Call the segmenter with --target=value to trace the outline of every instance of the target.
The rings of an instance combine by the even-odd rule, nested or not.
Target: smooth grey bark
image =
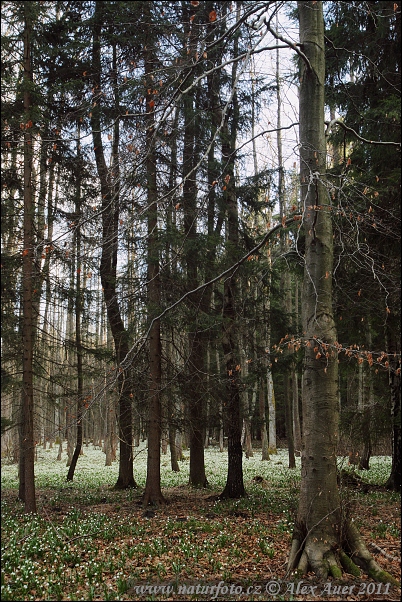
[[[334,344],[337,338],[332,308],[332,280],[333,246],[331,218],[328,209],[328,197],[323,179],[326,165],[326,146],[324,130],[324,84],[325,74],[324,29],[322,2],[298,2],[301,46],[309,61],[309,65],[303,62],[301,68],[299,107],[301,199],[304,204],[303,219],[305,234],[305,266],[302,299],[302,316],[306,342],[303,381],[303,421],[302,474],[298,514],[289,564],[289,568],[297,567],[304,572],[309,566],[320,578],[328,575],[328,564],[324,559],[337,547],[341,517],[337,477],[336,453],[338,440],[338,375],[337,358],[329,346]]]
[[[301,48],[307,60],[301,64],[299,112],[301,197],[304,203],[303,221],[305,232],[305,264],[302,301],[303,328],[306,342],[303,381],[303,435],[301,485],[298,512],[287,570],[297,569],[303,574],[311,569],[320,579],[326,579],[330,573],[335,578],[341,578],[341,563],[350,572],[352,567],[360,566],[377,581],[397,583],[395,579],[380,568],[370,555],[354,524],[342,515],[337,479],[338,409],[338,373],[337,354],[334,349],[337,339],[332,306],[333,237],[329,199],[325,186],[326,148],[324,129],[324,92],[325,68],[323,2],[298,2]],[[344,550],[354,558],[347,558]]]

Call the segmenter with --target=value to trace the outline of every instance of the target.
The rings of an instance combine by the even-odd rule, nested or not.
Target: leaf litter
[[[247,466],[245,482],[248,495],[244,499],[219,501],[220,484],[214,483],[207,489],[194,489],[183,483],[164,488],[163,493],[170,503],[160,508],[143,508],[141,504],[142,488],[120,492],[95,480],[91,487],[82,488],[79,484],[37,488],[38,516],[25,517],[15,489],[2,488],[2,600],[209,600],[214,596],[192,593],[197,585],[211,587],[223,583],[237,593],[216,595],[215,600],[267,600],[266,583],[278,582],[282,591],[274,600],[309,600],[309,595],[296,593],[298,580],[287,577],[286,570],[298,495],[298,478],[277,461],[282,477],[274,478],[274,463],[259,461]],[[376,560],[383,567],[400,580],[400,496],[374,485],[370,490],[345,490],[344,494],[352,516]],[[317,581],[313,574],[303,578],[303,585],[316,587],[313,600],[400,600],[400,589],[377,584],[365,575],[358,579],[346,574],[341,582],[329,579],[330,589]],[[146,586],[171,586],[174,590],[159,590],[160,594],[139,589]],[[190,594],[185,596],[178,589],[185,584]],[[332,594],[327,591],[348,591],[346,595]],[[336,590],[336,586],[349,586],[349,590]],[[187,478],[184,467],[179,480]],[[262,470],[264,464],[264,477],[258,479]]]

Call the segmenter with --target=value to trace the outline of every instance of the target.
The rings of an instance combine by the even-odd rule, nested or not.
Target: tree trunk
[[[295,452],[293,432],[293,395],[291,379],[287,368],[284,377],[284,384],[285,406],[285,414],[286,434],[288,449],[289,468],[292,469],[296,467],[295,456]]]
[[[102,197],[102,252],[100,266],[100,272],[108,318],[114,341],[118,369],[117,382],[119,393],[119,438],[120,444],[119,473],[115,488],[120,489],[133,488],[137,486],[133,474],[132,433],[132,412],[128,369],[122,367],[121,363],[127,355],[129,350],[128,335],[122,320],[116,288],[119,208],[119,164],[118,159],[119,137],[119,119],[115,118],[112,158],[113,171],[111,184],[109,179],[110,175],[106,164],[103,147],[101,119],[100,115],[101,91],[101,34],[103,18],[102,11],[102,2],[96,1],[93,30],[93,45],[92,56],[93,60],[94,104],[92,111],[91,123],[97,169],[100,181]],[[118,89],[115,85],[115,105],[118,112]],[[116,63],[114,73],[118,68]]]
[[[240,367],[238,343],[236,333],[236,306],[237,288],[236,275],[226,279],[224,285],[222,345],[225,357],[227,385],[226,401],[224,405],[224,423],[226,434],[228,438],[228,469],[227,480],[224,490],[221,494],[220,498],[237,498],[245,495],[243,480],[242,461],[241,428],[240,401]],[[233,184],[227,193],[228,217],[229,230],[228,237],[228,243],[237,249],[238,241],[238,231],[237,204]]]
[[[392,464],[391,473],[386,483],[386,488],[396,491],[401,491],[401,455],[402,451],[401,446],[401,386],[400,369],[397,358],[400,353],[400,341],[397,336],[400,329],[396,329],[388,332],[388,351],[390,355],[389,380],[391,397],[391,415],[392,437]]]
[[[272,373],[270,368],[268,366],[266,377],[267,389],[268,411],[268,448],[269,454],[277,455],[276,430],[276,405],[273,382]]]
[[[189,423],[189,437],[190,459],[189,484],[195,487],[206,487],[208,483],[205,472],[204,447],[205,415],[205,384],[204,380],[206,357],[206,348],[200,327],[199,306],[200,302],[199,298],[189,297],[188,301],[190,322],[188,326],[188,349],[189,347],[187,394]],[[184,124],[183,151],[183,193],[184,227],[186,234],[185,257],[187,281],[188,290],[194,290],[198,284],[198,273],[200,257],[197,247],[197,169],[199,142],[198,130],[199,114],[197,107],[200,103],[200,86],[193,85],[192,90],[183,96]],[[199,9],[186,2],[182,2],[183,21],[186,25],[185,38],[186,42],[184,52],[193,55],[197,52],[199,30],[190,25]],[[195,72],[192,70],[185,81],[188,88],[193,82]]]
[[[268,432],[267,437],[268,439],[267,460],[270,454],[277,454],[276,433],[276,408],[274,388],[271,366],[270,356],[269,352],[271,347],[271,325],[270,310],[271,304],[270,300],[271,290],[271,276],[268,274],[268,284],[265,297],[263,303],[263,311],[266,317],[265,324],[265,347],[268,351],[263,363],[266,371],[262,388],[266,390],[268,417]],[[267,256],[269,268],[271,268],[271,250],[269,246]],[[265,415],[265,400],[264,402],[264,417]]]
[[[228,439],[228,469],[226,485],[220,496],[221,499],[243,497],[245,493],[243,478],[241,434],[242,426],[241,416],[240,381],[240,359],[238,335],[238,327],[236,303],[239,297],[237,275],[232,275],[225,280],[224,284],[222,318],[222,346],[225,358],[226,376],[226,397],[224,406],[224,421],[225,429]],[[234,177],[234,160],[238,113],[239,109],[236,93],[233,93],[233,115],[230,132],[228,125],[228,115],[225,116],[221,131],[222,149],[222,164],[226,166],[224,199],[227,210],[227,237],[228,257],[232,263],[239,246],[238,211]],[[232,75],[232,85],[234,85],[236,69],[234,65]]]
[[[33,361],[35,316],[33,311],[34,281],[34,210],[32,190],[32,180],[33,140],[31,132],[32,123],[30,119],[32,108],[30,89],[32,82],[31,59],[31,20],[32,2],[25,2],[24,8],[24,108],[26,123],[24,134],[24,205],[22,270],[23,292],[23,325],[22,329],[23,347],[23,358],[22,367],[23,373],[21,442],[20,465],[20,483],[19,496],[24,502],[25,513],[36,513],[35,481],[34,472],[35,449],[33,420],[34,414]]]
[[[333,248],[331,219],[328,209],[328,198],[323,181],[325,170],[324,103],[324,75],[325,71],[322,2],[299,2],[300,28],[300,39],[311,66],[303,64],[300,91],[301,196],[304,202],[304,220],[306,235],[305,268],[302,309],[303,324],[306,340],[303,397],[303,422],[302,477],[297,525],[295,534],[299,549],[303,550],[300,562],[307,564],[321,577],[327,577],[328,565],[324,558],[337,546],[341,521],[340,501],[337,483],[336,455],[338,438],[337,358],[332,350],[326,358],[327,346],[336,343],[336,333],[332,310],[332,276]]]
[[[171,422],[169,426],[169,444],[171,459],[171,468],[173,472],[179,472],[180,470],[178,462],[178,457],[176,441],[176,429],[175,425]]]
[[[285,219],[286,213],[286,206],[284,184],[283,149],[282,140],[281,122],[280,57],[279,48],[276,49],[276,84],[277,106],[277,140],[278,162],[278,196],[281,222]],[[294,439],[293,432],[292,392],[290,374],[290,366],[289,364],[284,367],[283,383],[285,408],[285,418],[286,436],[288,448],[289,468],[295,468]],[[290,323],[292,307],[291,297],[291,280],[289,271],[285,268],[281,275],[281,291],[284,301],[286,318]],[[285,256],[289,247],[289,237],[286,230],[281,230],[280,255]],[[278,15],[276,15],[276,22],[278,28]]]
[[[268,442],[268,437],[266,420],[265,397],[264,387],[264,383],[262,380],[260,384],[259,395],[259,411],[261,427],[261,443],[262,451],[261,460],[266,461],[270,460]]]
[[[224,413],[223,402],[221,398],[219,400],[219,450],[221,454],[224,450]],[[216,373],[220,376],[221,367],[219,351],[220,350],[216,349]]]
[[[226,485],[220,496],[221,499],[230,498],[238,498],[245,495],[244,483],[243,479],[241,433],[242,429],[240,392],[241,382],[240,376],[241,366],[238,333],[239,327],[237,313],[237,305],[239,297],[238,278],[235,274],[224,280],[222,316],[222,346],[225,358],[226,378],[226,395],[224,403],[224,426],[228,441],[228,469]],[[224,116],[221,129],[222,163],[225,167],[224,178],[225,184],[223,198],[227,216],[227,253],[229,262],[234,264],[239,250],[239,223],[235,181],[234,163],[236,151],[236,141],[239,119],[239,106],[236,89],[233,93],[231,122],[229,127],[229,110]],[[232,67],[231,84],[235,87],[237,66],[235,62]],[[237,57],[238,49],[238,33],[234,40],[233,54]]]
[[[67,400],[66,419],[66,435],[67,441],[66,452],[67,454],[66,467],[70,467],[72,460],[74,450],[73,437],[73,424],[72,405],[70,400]]]
[[[178,447],[176,442],[178,425],[178,404],[175,392],[172,388],[167,389],[167,398],[166,402],[167,408],[168,435],[171,461],[171,468],[173,472],[180,472],[180,468],[178,462]],[[174,368],[176,364],[177,352],[175,342],[175,327],[172,325],[166,327],[168,331],[166,338],[166,359],[165,382],[170,384],[174,379]],[[173,281],[177,273],[177,254],[175,249],[173,236],[166,236],[165,243],[165,253],[166,259],[164,268],[167,282]],[[176,136],[173,136],[170,145],[170,165],[168,185],[169,190],[174,190],[177,183],[177,150],[178,140]],[[173,201],[167,205],[166,214],[166,229],[168,233],[172,233],[176,222],[176,214],[173,210],[174,205]],[[178,125],[179,115],[179,111],[177,107],[174,112],[172,131],[176,131]]]
[[[294,366],[292,368],[292,374],[291,378],[292,382],[292,389],[293,393],[292,400],[293,425],[294,447],[294,451],[295,455],[299,457],[302,443],[301,434],[300,420],[299,405],[299,397],[298,376],[297,372]]]
[[[58,453],[56,460],[59,461],[61,461],[62,453],[63,449],[62,448],[62,439],[60,435],[60,440],[59,444]]]
[[[78,174],[77,181],[75,209],[76,233],[76,251],[77,261],[76,280],[75,303],[75,341],[77,365],[77,391],[76,414],[76,446],[72,457],[67,476],[67,481],[72,481],[78,459],[82,449],[83,433],[82,417],[83,405],[83,371],[82,356],[83,350],[81,336],[81,322],[82,304],[81,281],[81,227],[80,223],[81,217],[81,178]],[[78,172],[81,173],[80,128],[78,124],[77,131],[77,154]]]
[[[301,191],[304,203],[305,249],[305,264],[302,311],[303,315],[303,329],[306,339],[303,399],[303,429],[302,474],[298,514],[294,532],[288,570],[297,569],[303,574],[312,569],[320,579],[327,579],[329,574],[338,579],[341,575],[340,563],[345,564],[343,549],[354,557],[347,560],[349,573],[354,565],[362,566],[376,581],[396,581],[374,562],[352,522],[342,516],[337,480],[338,410],[338,373],[337,354],[335,350],[336,330],[333,318],[332,295],[333,242],[331,216],[328,205],[329,199],[323,180],[326,167],[326,149],[324,131],[324,91],[325,69],[323,2],[298,2],[301,47],[309,62],[301,65],[300,104]]]
[[[371,419],[372,409],[374,405],[374,395],[373,384],[370,372],[367,371],[361,362],[358,367],[359,380],[358,399],[359,438],[361,438],[363,444],[361,452],[358,458],[358,466],[360,470],[369,470],[370,459],[372,451],[371,434],[372,428]],[[367,348],[371,350],[371,336],[367,336]]]
[[[178,462],[178,452],[176,443],[176,439],[178,415],[177,401],[174,389],[171,388],[167,390],[166,400],[167,414],[167,434],[169,445],[171,461],[171,468],[173,472],[179,472],[180,470]],[[166,361],[165,382],[170,383],[173,381],[174,377],[172,367],[174,365],[176,352],[173,344],[175,331],[173,326],[169,326],[168,336],[166,338]]]
[[[244,434],[242,438],[242,447],[244,448],[246,459],[253,457],[251,425],[255,404],[256,396],[256,391],[254,386],[251,396],[247,386],[245,386],[241,394],[241,403],[243,418],[243,428]],[[243,379],[247,380],[249,373],[247,360],[246,345],[244,332],[241,332],[240,352],[241,358],[241,373]],[[244,327],[247,328],[247,322]]]
[[[260,312],[265,318],[265,338],[262,343],[266,349],[270,349],[270,325],[269,321],[270,299],[270,287],[271,279],[270,275],[271,269],[271,251],[269,246],[267,252],[267,258],[269,269],[267,272],[268,282],[268,293],[264,296],[260,286],[256,282],[254,297],[256,305],[256,310],[257,316]],[[258,395],[259,407],[259,413],[261,433],[261,445],[262,451],[261,460],[265,461],[270,460],[269,451],[266,410],[264,378],[257,378],[255,385],[255,394]],[[258,178],[258,160],[255,129],[256,116],[255,106],[256,108],[255,89],[255,68],[253,63],[253,68],[250,72],[252,96],[251,109],[251,127],[254,169],[254,176]],[[253,335],[254,361],[257,361],[258,356],[257,351],[258,346],[256,329],[254,329]],[[263,363],[268,375],[270,370],[269,363],[269,357],[265,357]],[[271,214],[271,210],[269,207],[267,221],[270,222]],[[258,218],[256,213],[255,218],[255,227],[257,230],[258,224]],[[258,300],[262,298],[262,303]]]
[[[105,428],[106,430],[104,444],[105,456],[106,454],[105,462],[105,466],[111,466],[114,459],[113,456],[113,434],[115,426],[115,414],[114,403],[107,397],[105,408]]]
[[[293,362],[292,370],[293,398],[293,427],[295,450],[296,455],[299,457],[301,452],[302,440],[299,397],[299,382],[298,373],[296,369],[295,362]],[[299,328],[299,287],[298,276],[295,277],[294,306],[295,323],[297,331]]]
[[[160,320],[157,316],[160,310],[161,294],[160,286],[158,224],[156,162],[154,97],[152,93],[153,67],[154,56],[153,51],[153,36],[150,11],[150,3],[146,2],[143,7],[149,33],[145,54],[146,105],[147,109],[146,120],[147,127],[146,132],[147,153],[146,160],[148,198],[148,209],[147,213],[148,219],[148,309],[151,322],[149,337],[149,358],[150,368],[149,393],[147,477],[143,498],[143,506],[150,504],[160,506],[166,503],[161,491],[160,470],[161,412],[161,331]]]

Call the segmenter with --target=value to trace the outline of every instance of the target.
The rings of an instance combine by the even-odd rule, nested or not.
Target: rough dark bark
[[[148,402],[148,441],[147,474],[146,483],[143,498],[143,505],[163,505],[167,502],[161,492],[160,461],[161,423],[162,419],[161,404],[161,325],[158,316],[161,299],[159,260],[158,221],[156,163],[154,98],[152,92],[152,82],[154,66],[153,37],[150,10],[150,2],[145,2],[144,7],[144,12],[148,26],[148,34],[149,38],[146,42],[145,59],[146,108],[147,106],[146,123],[147,127],[146,132],[147,155],[146,160],[147,182],[147,201],[148,205],[147,216],[148,229],[147,250],[148,276],[148,310],[151,323],[149,338],[149,368],[150,372]]]
[[[295,456],[295,451],[293,429],[293,401],[291,380],[290,375],[288,369],[287,369],[284,375],[284,384],[285,406],[285,414],[286,436],[288,448],[288,466],[291,470],[296,467]]]
[[[268,436],[266,420],[265,395],[264,386],[264,382],[262,379],[259,385],[259,413],[261,425],[261,443],[262,451],[261,460],[265,461],[270,460],[268,445]]]
[[[294,366],[292,368],[292,387],[293,395],[292,402],[293,424],[294,450],[295,455],[299,458],[302,443],[301,432],[299,405],[298,375]]]
[[[281,222],[286,217],[286,205],[284,185],[283,148],[282,142],[281,119],[281,89],[280,66],[280,58],[279,49],[276,50],[276,81],[277,103],[277,140],[278,162],[278,196]],[[284,370],[283,383],[285,407],[285,416],[286,436],[288,451],[289,468],[295,468],[296,465],[295,460],[293,426],[292,403],[292,391],[290,373],[291,366],[287,365],[282,369]],[[285,269],[281,276],[281,290],[283,297],[287,321],[291,321],[292,302],[291,297],[291,280],[289,271]],[[280,246],[282,255],[285,256],[289,246],[289,237],[287,231],[283,230],[281,233],[281,239]]]
[[[228,471],[226,485],[219,498],[238,498],[245,495],[242,465],[242,456],[241,433],[242,427],[240,389],[240,357],[238,335],[238,321],[236,305],[239,295],[237,276],[233,275],[225,279],[224,286],[222,316],[222,346],[225,358],[226,378],[226,398],[224,404],[224,426],[228,441]],[[222,163],[225,167],[225,175],[226,189],[223,194],[227,213],[227,250],[228,257],[231,261],[235,259],[239,244],[239,235],[238,212],[234,174],[235,143],[236,139],[239,114],[239,109],[236,91],[233,95],[233,111],[232,120],[229,129],[228,114],[225,115],[221,131],[222,155]],[[232,85],[234,85],[236,74],[236,65],[232,70]],[[238,40],[236,38],[234,52],[236,54]]]
[[[205,471],[204,444],[205,422],[205,388],[204,375],[206,371],[204,366],[206,350],[202,333],[198,331],[197,325],[194,325],[195,332],[189,333],[189,344],[190,352],[188,364],[189,368],[188,399],[189,423],[190,472],[189,470],[189,484],[195,487],[207,487],[208,483]]]
[[[175,472],[180,472],[180,468],[178,462],[178,449],[176,441],[177,436],[178,412],[178,404],[171,390],[169,390],[166,398],[169,445],[171,460],[171,469]],[[165,241],[165,253],[166,259],[165,266],[166,282],[173,281],[177,273],[177,258],[173,236],[166,236]],[[165,382],[171,382],[174,377],[174,370],[172,369],[175,363],[174,357],[175,355],[175,327],[172,325],[167,327],[168,331],[166,338],[166,359]],[[175,189],[177,181],[177,166],[178,142],[177,137],[173,136],[171,140],[170,145],[170,165],[168,186],[170,191]],[[166,229],[167,233],[173,232],[176,221],[176,217],[173,208],[173,203],[170,203],[166,210]],[[176,131],[178,126],[179,114],[178,108],[176,108],[174,114],[172,131]]]
[[[237,276],[233,275],[225,279],[224,286],[222,316],[222,346],[225,360],[226,376],[226,397],[223,410],[224,416],[224,426],[228,441],[228,471],[226,485],[219,498],[238,498],[245,495],[244,482],[243,483],[241,432],[242,428],[240,388],[240,357],[238,335],[238,321],[236,305],[239,295]],[[233,111],[232,120],[229,129],[228,115],[225,116],[221,131],[222,155],[222,162],[225,167],[225,175],[226,189],[223,194],[227,213],[227,249],[228,258],[233,261],[238,251],[239,239],[238,211],[234,175],[235,144],[239,114],[239,107],[236,93],[233,93]],[[234,85],[236,73],[236,65],[232,71],[232,85]],[[235,55],[237,47],[237,40],[235,40]]]
[[[227,392],[223,410],[225,431],[228,439],[228,469],[226,486],[220,495],[220,499],[244,497],[245,493],[243,478],[242,461],[243,452],[241,442],[240,388],[239,364],[237,364],[238,348],[235,336],[235,308],[234,304],[235,282],[229,279],[225,284],[223,315],[223,329],[222,344],[225,356],[226,374],[227,382],[226,386]]]
[[[119,365],[129,352],[128,336],[122,320],[116,289],[116,282],[119,208],[118,199],[118,161],[115,155],[118,148],[118,118],[115,122],[113,158],[113,176],[112,181],[114,185],[110,183],[109,174],[104,155],[100,115],[101,59],[102,2],[96,2],[94,19],[92,56],[93,62],[94,103],[91,120],[92,132],[97,169],[100,181],[102,198],[102,252],[100,266],[100,273],[108,319],[114,342],[118,368],[119,412],[119,430],[120,450],[118,479],[115,485],[116,490],[137,487],[133,474],[132,435],[132,412],[128,372]]]
[[[171,459],[171,468],[173,472],[180,472],[178,461],[178,457],[176,441],[176,433],[177,429],[172,423],[169,426],[169,444]]]
[[[81,228],[80,224],[81,214],[81,179],[78,175],[76,187],[75,218],[77,224],[76,231],[76,245],[77,267],[76,274],[75,309],[75,341],[77,365],[77,387],[76,420],[76,446],[72,457],[67,476],[67,481],[72,481],[79,456],[81,452],[83,439],[82,413],[83,409],[83,360],[82,356],[83,350],[81,336],[81,319],[82,309],[81,286]],[[80,172],[81,151],[80,150],[80,129],[78,125],[77,158]]]
[[[24,135],[24,197],[23,246],[22,269],[23,293],[22,297],[23,319],[22,333],[23,345],[23,357],[22,368],[23,372],[21,442],[20,465],[20,479],[19,496],[24,502],[25,513],[36,513],[36,507],[34,465],[35,448],[33,419],[34,411],[33,368],[34,334],[35,321],[34,310],[34,276],[35,272],[34,263],[34,210],[32,188],[32,182],[33,140],[31,132],[32,123],[31,119],[32,105],[30,91],[30,87],[32,83],[31,56],[32,3],[27,1],[24,5],[24,95],[25,128]]]
[[[187,362],[188,370],[187,396],[188,406],[190,462],[189,484],[195,487],[206,487],[208,483],[205,472],[204,448],[205,416],[205,395],[203,390],[205,386],[204,380],[206,356],[206,348],[203,344],[203,339],[199,324],[199,298],[189,297],[188,302],[189,315],[188,336],[189,357]],[[197,128],[199,120],[199,113],[196,106],[200,104],[200,85],[194,85],[190,91],[183,96],[184,126],[183,149],[183,195],[184,227],[186,234],[185,257],[188,290],[193,290],[199,285],[198,276],[200,256],[197,245],[197,165],[199,154],[199,140]],[[196,53],[198,45],[198,36],[200,30],[189,26],[199,9],[183,1],[182,8],[186,43],[184,51],[192,56]],[[193,83],[195,73],[193,69],[186,79],[187,88]]]
[[[396,491],[401,491],[401,456],[402,452],[401,443],[401,388],[400,367],[397,362],[396,357],[391,355],[389,374],[389,379],[391,395],[391,413],[392,435],[392,462],[391,473],[386,483],[386,488]],[[394,341],[392,352],[400,355],[400,343]],[[399,332],[399,329],[394,333]]]

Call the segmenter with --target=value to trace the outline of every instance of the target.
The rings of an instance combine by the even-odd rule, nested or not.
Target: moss
[[[342,579],[342,572],[340,568],[335,564],[330,564],[329,567],[329,572],[334,578],[335,579]]]
[[[360,577],[361,576],[361,572],[358,566],[341,550],[339,553],[340,560],[345,571],[346,572],[356,577]]]
[[[373,578],[375,581],[383,583],[389,583],[400,588],[401,584],[390,574],[386,571],[380,570],[376,570],[372,568],[371,567],[368,571],[369,576]]]

